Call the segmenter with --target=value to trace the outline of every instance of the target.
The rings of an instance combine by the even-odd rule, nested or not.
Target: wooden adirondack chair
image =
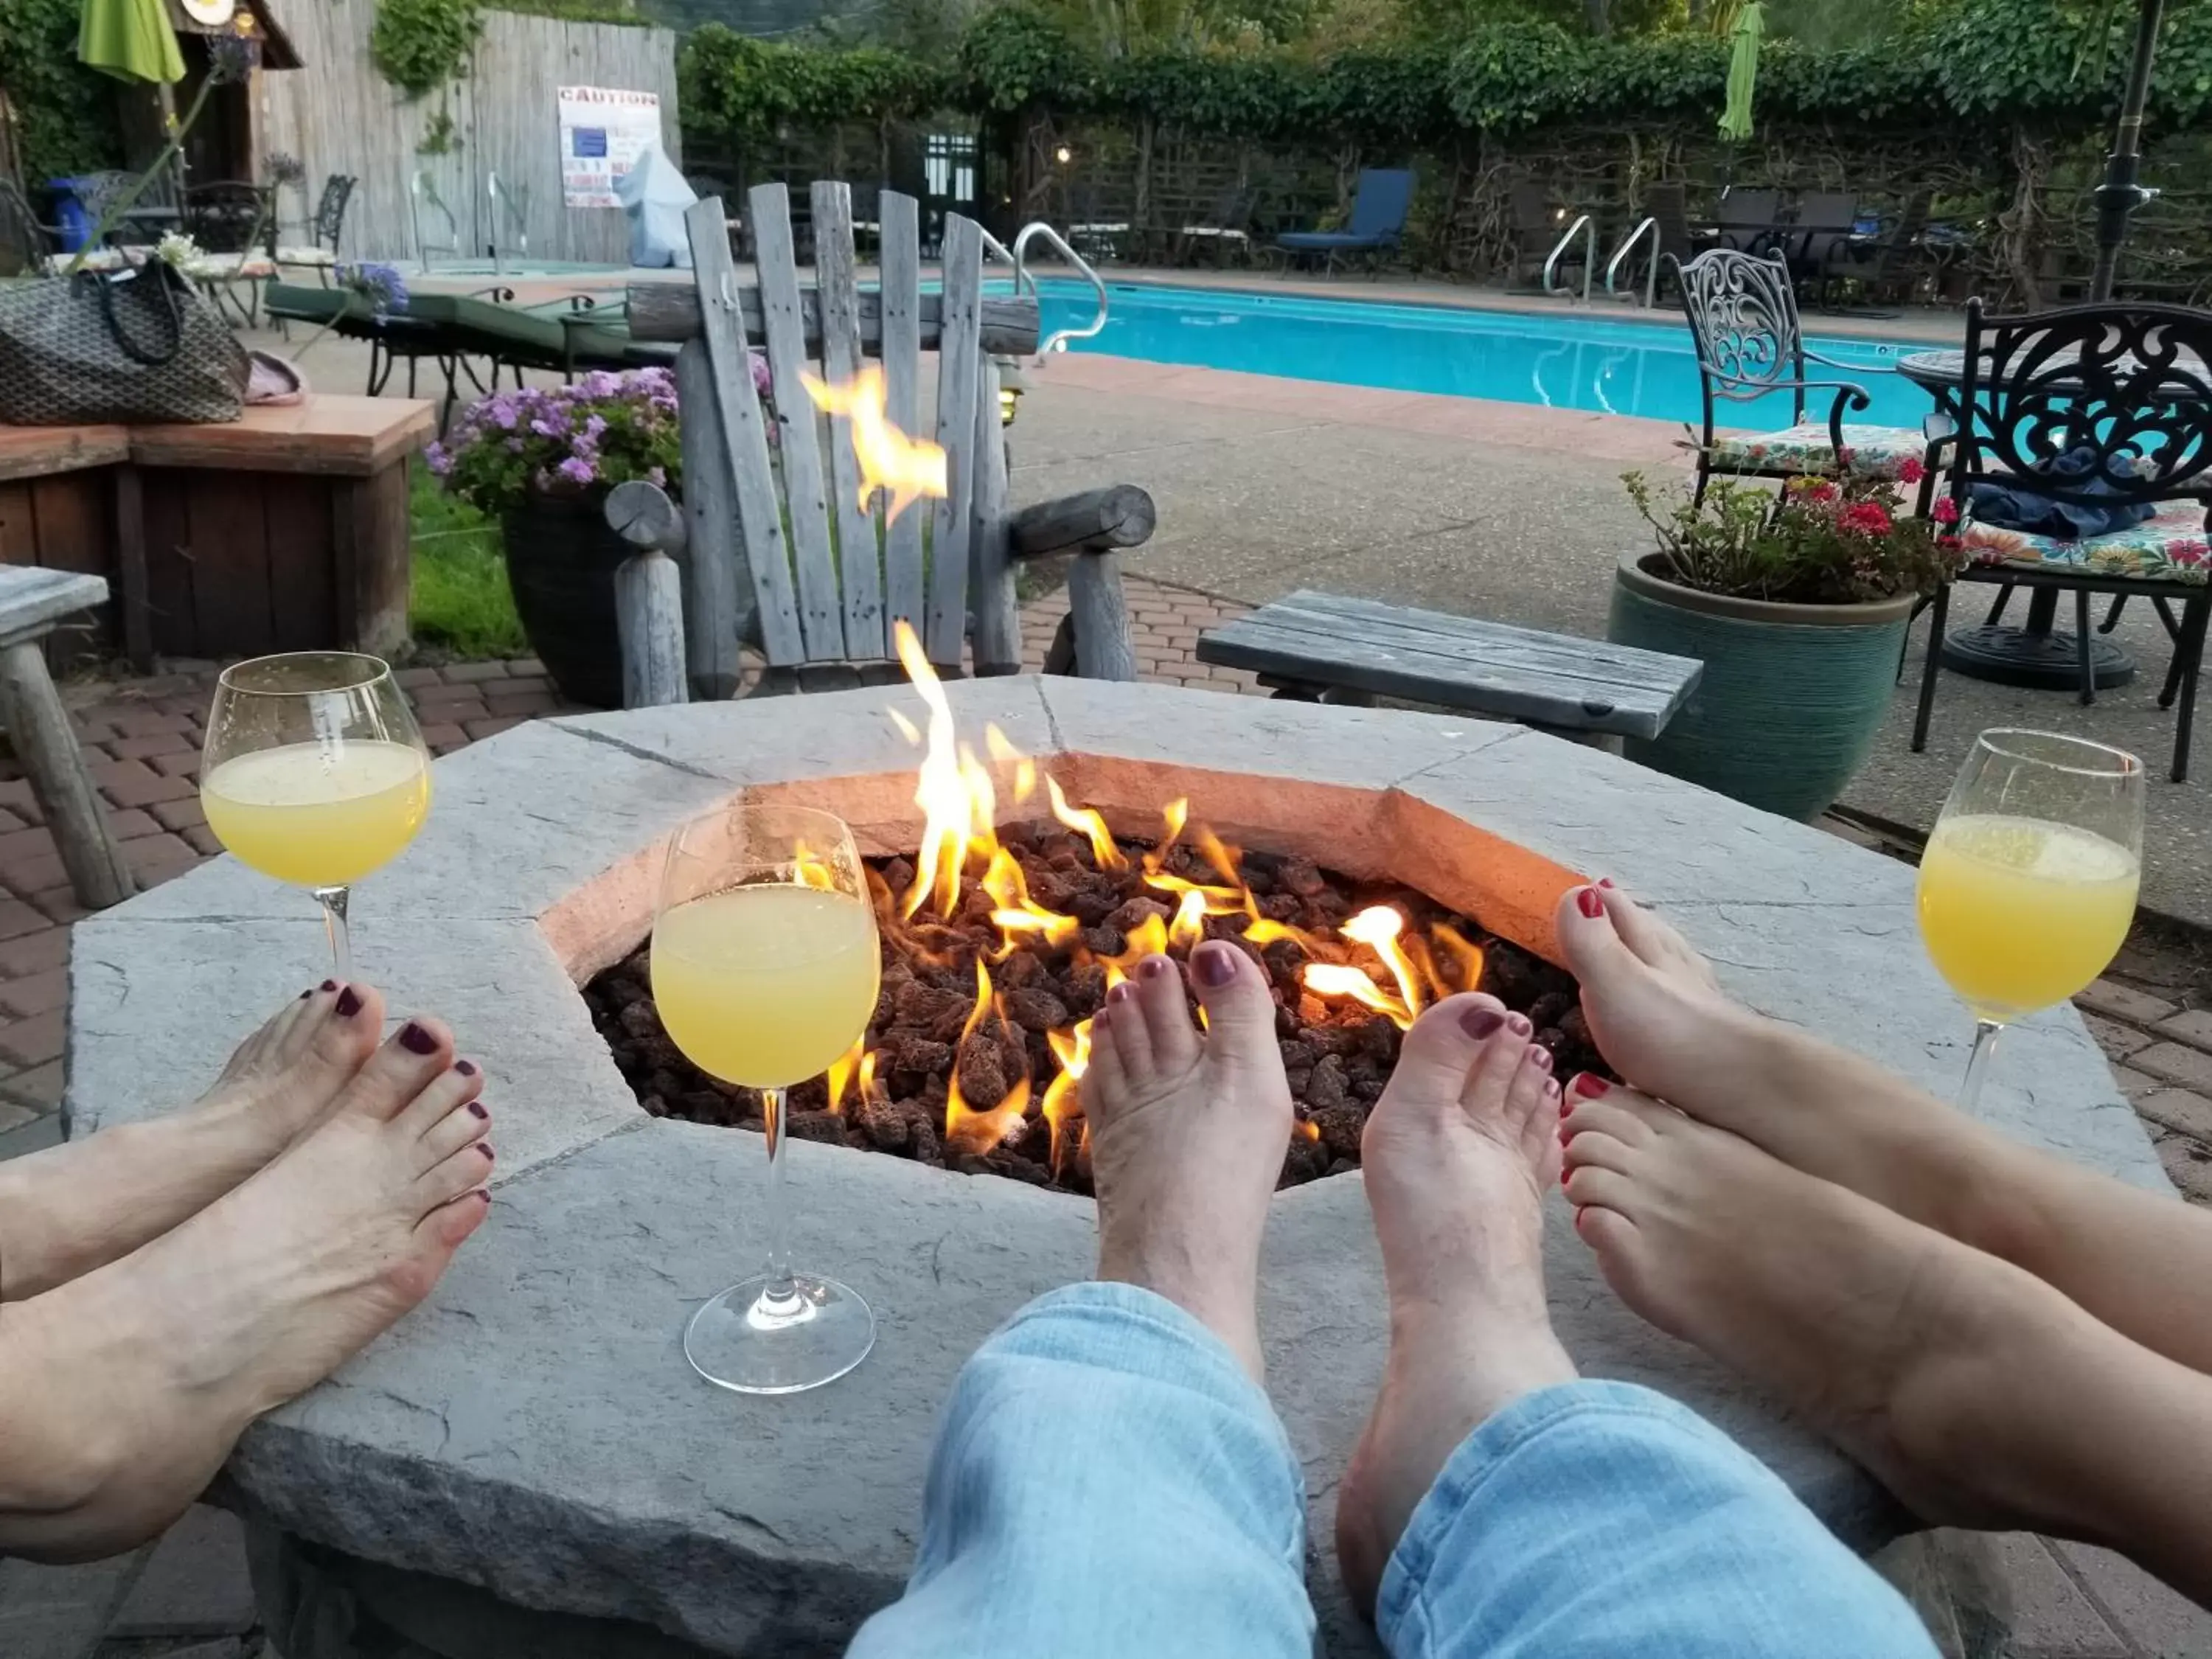
[[[1035,350],[1039,324],[1034,297],[983,297],[981,228],[957,214],[946,219],[941,293],[921,292],[916,201],[891,191],[881,192],[882,283],[872,292],[856,287],[849,186],[825,180],[811,186],[816,281],[801,287],[785,186],[766,184],[749,192],[758,282],[741,286],[731,258],[720,200],[702,200],[687,212],[695,283],[635,283],[628,295],[633,337],[683,342],[677,362],[685,481],[681,508],[650,483],[626,483],[609,495],[608,522],[641,550],[617,575],[628,707],[687,700],[729,698],[739,688],[739,644],[755,645],[769,663],[759,692],[831,689],[897,677],[892,628],[908,620],[939,674],[962,674],[965,644],[979,676],[1018,672],[1023,663],[1015,575],[1020,560],[1069,553],[1071,611],[1047,661],[1048,671],[1129,681],[1136,672],[1116,552],[1145,541],[1155,523],[1152,500],[1134,486],[1113,487],[1010,513],[994,356]],[[882,359],[889,420],[909,435],[932,437],[947,453],[948,495],[909,507],[885,526],[879,501],[864,508],[850,422],[818,416],[799,381],[807,372],[836,386],[852,379],[867,356]],[[921,353],[933,346],[939,357],[934,421],[920,415]],[[748,346],[763,348],[772,373],[773,409],[763,407],[752,378]]]

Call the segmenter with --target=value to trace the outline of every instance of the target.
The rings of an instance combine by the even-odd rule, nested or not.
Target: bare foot
[[[148,1535],[196,1497],[251,1419],[313,1386],[421,1300],[486,1212],[492,1157],[477,1067],[455,1060],[445,1027],[428,1019],[410,1022],[372,1055],[315,1127],[276,1160],[183,1225],[119,1261],[12,1310],[0,1397],[38,1401],[0,1418],[0,1552],[99,1553]],[[44,1445],[48,1455],[10,1457]]]
[[[1735,1133],[1795,1169],[1845,1187],[1923,1224],[2007,1255],[1997,1237],[2016,1199],[2019,1148],[1933,1097],[1861,1057],[1753,1012],[1725,996],[1705,959],[1668,924],[1607,884],[1569,890],[1560,900],[1555,921],[1563,951],[1581,984],[1582,1006],[1601,1054],[1630,1084],[1705,1122]]]
[[[1636,1091],[1584,1076],[1570,1084],[1564,1108],[1568,1198],[1607,1281],[1639,1316],[1765,1386],[1820,1427],[1928,1522],[1984,1528],[2094,1531],[2084,1498],[2099,1483],[2098,1456],[2083,1454],[2073,1476],[2057,1474],[2095,1425],[2087,1397],[2068,1398],[2064,1382],[2087,1362],[2117,1376],[2131,1365],[2179,1370],[2099,1324],[2034,1277],[1835,1185],[1792,1170],[1737,1135],[1697,1121]]]
[[[157,1119],[117,1127],[0,1166],[0,1301],[22,1301],[116,1260],[196,1213],[263,1167],[325,1115],[377,1045],[383,1016],[382,1000],[373,988],[327,981],[290,1001],[240,1046],[213,1086],[189,1108]]]
[[[1274,1007],[1264,975],[1236,946],[1212,941],[1191,953],[1191,981],[1209,1025],[1204,1036],[1193,1024],[1182,975],[1170,958],[1156,956],[1141,962],[1133,979],[1115,988],[1092,1024],[1092,1055],[1079,1087],[1091,1139],[1101,1238],[1097,1278],[1139,1285],[1180,1305],[1223,1339],[1256,1381],[1263,1376],[1256,1316],[1256,1283],[1261,1231],[1295,1115],[1274,1032]]]
[[[1486,995],[1457,995],[1426,1010],[1406,1036],[1395,1072],[1366,1124],[1361,1147],[1364,1183],[1381,1242],[1391,1310],[1391,1342],[1383,1383],[1340,1492],[1336,1545],[1347,1586],[1363,1609],[1370,1610],[1385,1567],[1414,1510],[1455,1449],[1472,1430],[1516,1398],[1577,1376],[1549,1322],[1542,1265],[1542,1200],[1560,1168],[1556,1132],[1559,1091],[1546,1050],[1529,1042],[1530,1023]]]

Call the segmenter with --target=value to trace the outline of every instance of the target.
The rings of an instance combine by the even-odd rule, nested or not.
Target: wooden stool
[[[1200,635],[1195,651],[1200,661],[1251,671],[1279,697],[1365,705],[1383,696],[1516,721],[1616,753],[1624,738],[1656,738],[1702,675],[1701,662],[1608,642],[1556,635],[1439,613],[1303,590]]]
[[[100,576],[32,567],[0,565],[0,717],[45,814],[78,901],[93,910],[109,907],[132,895],[137,884],[106,818],[79,745],[47,668],[41,641],[64,617],[107,603],[108,584]]]

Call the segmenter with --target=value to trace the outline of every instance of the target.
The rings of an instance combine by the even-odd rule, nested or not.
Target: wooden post
[[[87,772],[84,759],[46,665],[41,631],[0,643],[0,716],[50,826],[77,899],[89,909],[106,908],[132,895],[136,884]]]
[[[116,529],[118,545],[118,592],[124,653],[140,674],[150,673],[155,666],[148,581],[146,533],[143,478],[137,466],[126,461],[114,469]]]
[[[975,620],[972,641],[975,671],[979,677],[1018,673],[1021,666],[1020,618],[1014,568],[1009,558],[1006,505],[1007,490],[1005,432],[1000,417],[998,367],[987,357],[980,365],[975,414],[971,593]]]
[[[749,571],[744,571],[732,480],[708,349],[702,339],[687,342],[678,350],[676,368],[684,471],[684,508],[687,531],[683,570],[687,664],[693,697],[702,701],[726,701],[736,696],[742,677],[740,649],[755,608]]]
[[[1085,678],[1131,682],[1139,678],[1117,553],[1090,550],[1076,559],[1069,576],[1068,586],[1078,675]]]
[[[681,574],[668,553],[685,546],[688,524],[663,490],[648,483],[633,479],[611,490],[605,509],[608,523],[626,541],[641,550],[618,567],[615,578],[616,601],[623,665],[623,708],[660,707],[688,702]]]

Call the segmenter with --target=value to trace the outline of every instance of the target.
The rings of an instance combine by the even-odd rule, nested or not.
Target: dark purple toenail
[[[465,1059],[456,1060],[454,1070],[463,1076],[475,1076],[478,1069],[473,1062]]]
[[[1540,1070],[1548,1070],[1553,1063],[1553,1059],[1548,1050],[1537,1047],[1529,1050],[1529,1062]]]
[[[487,1142],[478,1142],[477,1148],[488,1160],[493,1160],[495,1154],[492,1146]]]
[[[1165,957],[1155,956],[1146,959],[1140,963],[1139,970],[1145,976],[1156,979],[1169,971],[1172,965]]]
[[[1479,1006],[1465,1011],[1461,1017],[1462,1028],[1471,1037],[1479,1041],[1487,1039],[1504,1023],[1504,1018],[1492,1008]]]
[[[1515,1035],[1525,1037],[1533,1033],[1533,1024],[1525,1016],[1516,1013],[1509,1016],[1506,1023]]]
[[[310,989],[301,994],[299,1000],[307,1000],[315,994]]]
[[[1133,996],[1133,991],[1126,981],[1113,985],[1107,993],[1107,999],[1109,1004],[1115,1005],[1125,1003]]]
[[[398,1033],[398,1040],[402,1047],[415,1054],[426,1055],[434,1052],[438,1043],[434,1036],[417,1024],[410,1021]]]
[[[335,1005],[335,1012],[340,1018],[349,1018],[360,1012],[364,1004],[358,994],[349,985],[340,994]]]
[[[479,1101],[472,1101],[468,1103],[468,1109],[471,1115],[480,1120],[488,1120],[489,1115],[488,1109]]]
[[[322,992],[328,993],[335,991],[338,989],[337,982],[333,980],[328,979],[321,982],[319,988]]]
[[[1218,988],[1227,985],[1235,976],[1236,966],[1231,957],[1232,946],[1216,945],[1195,953],[1193,959],[1194,970],[1200,982],[1210,987]]]

